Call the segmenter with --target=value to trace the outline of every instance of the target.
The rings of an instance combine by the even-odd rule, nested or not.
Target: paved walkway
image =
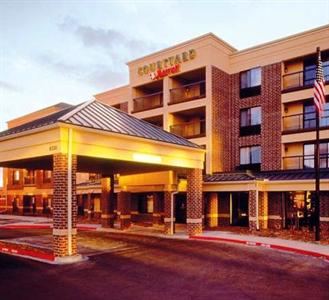
[[[264,237],[231,232],[227,231],[206,231],[201,234],[196,236],[190,237],[190,239],[219,242],[244,244],[250,246],[257,246],[281,250],[296,253],[318,257],[323,257],[329,260],[329,246],[317,244],[316,242],[304,242],[300,241],[283,239],[275,237]],[[15,216],[7,215],[0,215],[0,229],[15,229],[48,228],[52,228],[52,219],[49,218],[39,217]],[[175,239],[189,239],[186,234],[185,225],[180,225],[176,226],[176,232],[174,236],[163,235],[163,226],[146,227],[133,224],[130,229],[124,231],[128,234],[156,236],[164,238]],[[119,232],[118,228],[103,228],[98,224],[78,224],[77,226],[79,230],[93,230],[103,232]]]

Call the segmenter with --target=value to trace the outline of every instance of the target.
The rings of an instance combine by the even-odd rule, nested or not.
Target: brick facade
[[[321,239],[329,239],[329,192],[327,191],[325,192],[321,192],[320,198],[320,235]]]
[[[55,154],[53,157],[53,178],[54,182],[53,203],[53,245],[55,257],[60,257],[77,254],[76,225],[77,214],[76,195],[76,181],[77,159],[76,155],[72,155],[72,170],[71,174],[72,178],[72,236],[71,234],[72,242],[71,254],[68,247],[68,203],[67,199],[68,195],[68,156],[65,154]]]
[[[218,225],[218,194],[216,193],[211,193],[209,194],[208,195],[206,205],[206,223],[207,227],[217,227]]]
[[[122,230],[129,228],[131,225],[131,193],[129,192],[122,191],[118,193],[118,197],[117,212],[119,220],[119,225]]]
[[[170,234],[171,230],[171,192],[167,191],[165,191],[164,194],[164,233],[166,234]]]
[[[249,229],[252,230],[256,230],[256,192],[255,190],[251,190],[252,191],[249,191],[248,207],[249,215]]]
[[[202,169],[188,169],[187,172],[187,233],[191,236],[197,234],[202,233]]]
[[[110,177],[101,179],[101,203],[100,201],[101,207],[101,223],[103,227],[113,227],[114,225],[114,214],[113,210],[114,192],[114,176]]]

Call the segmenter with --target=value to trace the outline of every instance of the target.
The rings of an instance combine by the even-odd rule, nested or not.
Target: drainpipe
[[[67,183],[68,211],[67,213],[68,217],[67,221],[68,235],[68,256],[72,255],[72,130],[70,127],[68,130],[68,148],[67,152],[68,158],[67,178],[68,182]]]
[[[259,194],[258,185],[258,181],[256,181],[256,230],[259,230]]]
[[[179,192],[177,191],[173,192],[171,192],[171,200],[170,207],[171,211],[170,216],[171,214],[170,220],[171,218],[170,229],[170,234],[173,235],[174,233],[174,195],[175,195]]]

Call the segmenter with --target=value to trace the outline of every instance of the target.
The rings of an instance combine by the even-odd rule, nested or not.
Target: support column
[[[256,230],[256,211],[257,213],[256,204],[256,190],[252,190],[250,191],[249,192],[248,206],[249,214],[249,229],[252,230]]]
[[[320,240],[329,239],[329,192],[327,191],[325,192],[321,192],[320,197]]]
[[[112,175],[111,177],[103,178],[101,180],[101,213],[102,211],[101,218],[101,223],[103,227],[114,227],[114,214],[113,210],[114,204],[114,176]]]
[[[207,215],[206,216],[207,226],[211,228],[213,227],[217,227],[218,225],[218,194],[216,193],[210,193],[207,200],[206,207],[206,211]]]
[[[118,203],[117,207],[119,220],[120,221],[119,225],[121,230],[127,229],[130,227],[131,223],[131,212],[130,214],[131,208],[131,195],[129,192],[121,191],[118,195]]]
[[[187,232],[189,236],[190,236],[202,233],[202,169],[188,169],[187,172]]]
[[[88,220],[91,220],[92,218],[92,200],[91,193],[88,193],[87,196],[87,214]]]
[[[162,203],[161,194],[159,193],[153,193],[153,216],[152,214],[153,221],[152,219],[153,225],[157,225],[161,224],[161,201]]]
[[[268,227],[268,192],[259,192],[259,201],[258,205],[259,209],[259,227],[262,229],[267,229]]]
[[[175,222],[175,219],[173,215],[172,217],[171,214],[171,198],[172,196],[170,191],[165,191],[164,194],[164,233],[169,235],[170,233],[171,235],[171,224],[172,218],[173,216],[173,222]]]
[[[56,259],[68,256],[73,256],[77,254],[77,242],[76,235],[77,237],[76,220],[77,216],[76,195],[76,181],[77,159],[75,155],[71,155],[71,169],[70,174],[68,173],[69,167],[68,154],[53,154],[53,185],[54,189],[53,194],[53,243],[54,255]],[[71,209],[69,213],[68,209],[71,204]],[[71,199],[69,199],[69,194],[71,194]],[[69,177],[71,177],[70,183],[69,181]]]

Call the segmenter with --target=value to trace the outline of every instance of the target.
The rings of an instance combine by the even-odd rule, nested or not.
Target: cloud
[[[95,69],[94,69],[85,79],[93,85],[99,88],[103,89],[107,89],[112,88],[116,86],[122,85],[128,81],[128,77],[126,74],[114,71],[105,68],[99,67],[101,68]]]
[[[62,30],[72,32],[83,44],[85,46],[91,48],[96,47],[104,49],[108,55],[116,59],[120,58],[121,62],[128,59],[130,60],[134,57],[154,52],[154,51],[164,46],[162,44],[149,42],[130,36],[122,31],[109,28],[106,29],[102,28],[97,28],[80,24],[74,19],[67,17],[58,27]]]
[[[22,91],[23,90],[19,87],[10,83],[2,81],[0,81],[0,89],[3,89],[11,92],[15,92],[17,93]]]

